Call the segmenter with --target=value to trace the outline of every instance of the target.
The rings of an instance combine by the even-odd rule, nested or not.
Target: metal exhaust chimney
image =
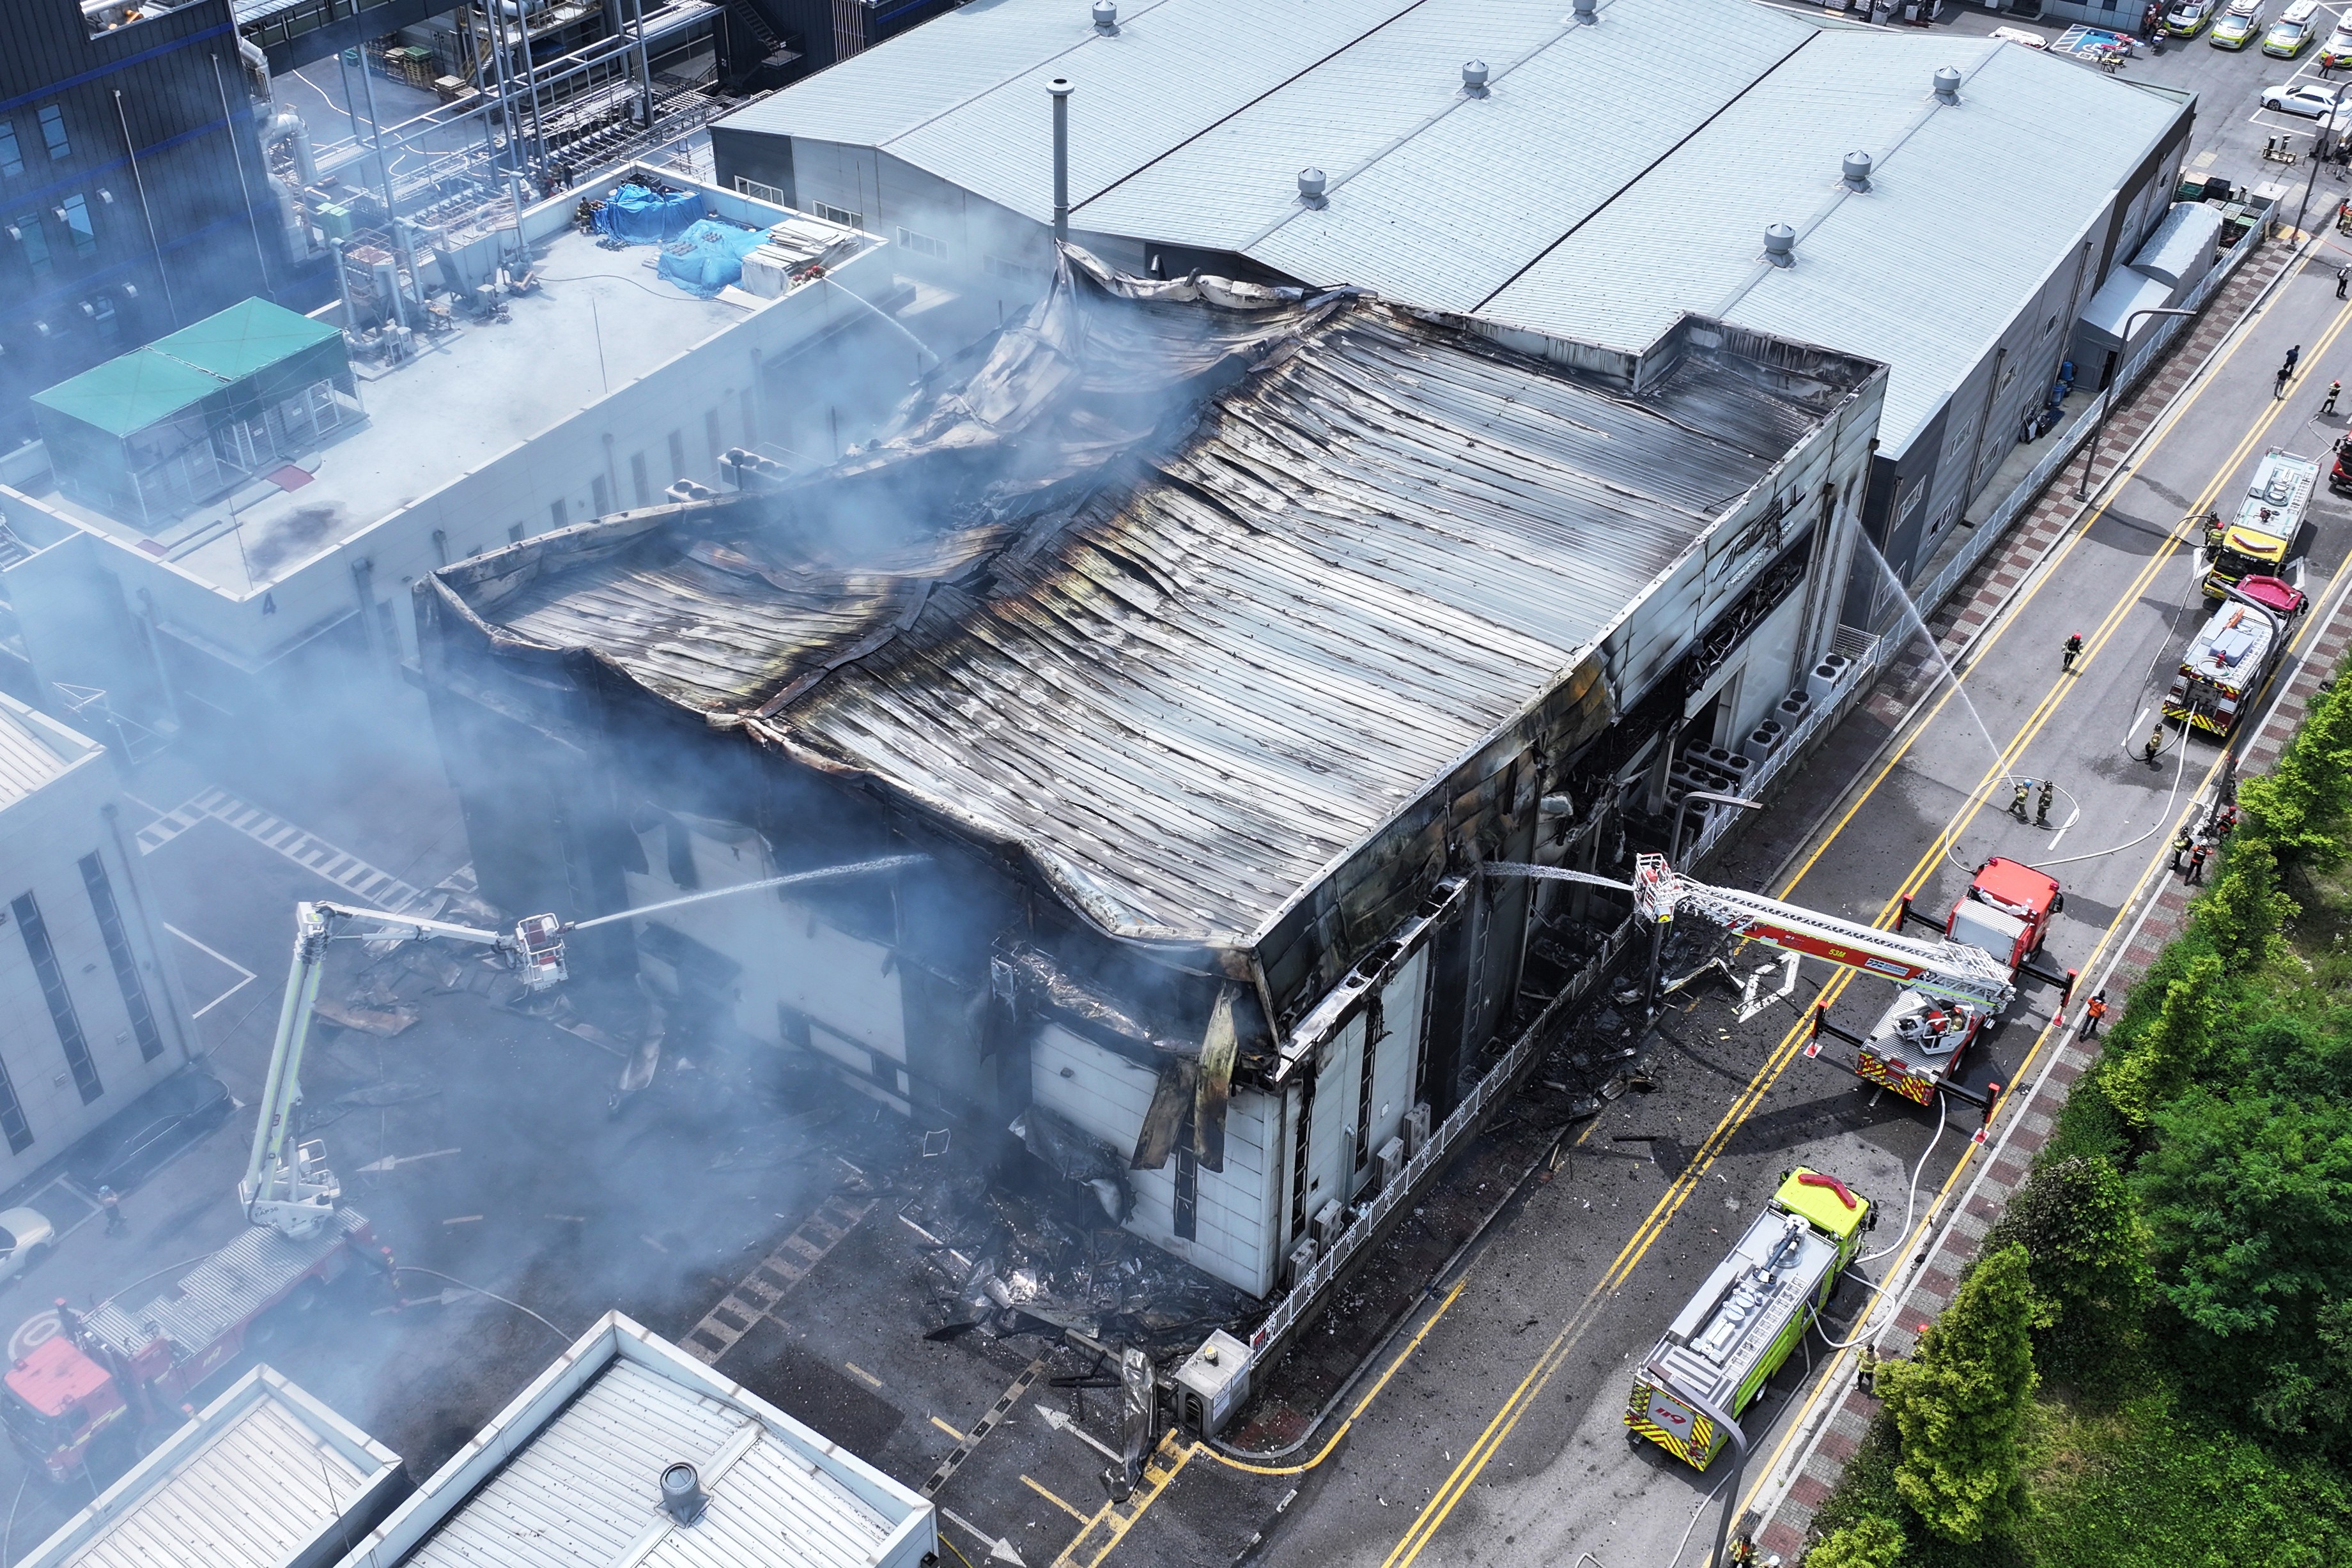
[[[1093,25],[1097,34],[1108,37],[1118,34],[1117,0],[1096,0],[1091,9]]]
[[[1933,78],[1935,98],[1945,104],[1958,104],[1962,75],[1956,68],[1948,66],[1937,69]]]
[[[1591,25],[1597,22],[1598,0],[1573,0],[1573,9],[1572,21],[1579,25]]]
[[[1488,95],[1489,68],[1482,59],[1471,59],[1462,67],[1463,89],[1467,97],[1483,98]]]
[[[1843,183],[1852,191],[1862,192],[1869,191],[1874,161],[1870,152],[1856,151],[1844,155],[1842,166]]]
[[[689,1462],[677,1461],[665,1468],[659,1478],[660,1504],[678,1525],[690,1526],[699,1521],[708,1504],[708,1495],[700,1486],[697,1469]]]
[[[1326,175],[1319,168],[1308,167],[1300,171],[1297,178],[1300,202],[1307,207],[1319,209],[1328,205]]]
[[[1766,229],[1764,241],[1765,259],[1773,267],[1785,268],[1793,265],[1793,251],[1797,235],[1792,228],[1783,224],[1775,224]]]
[[[1068,78],[1056,77],[1048,82],[1047,89],[1052,99],[1054,208],[1053,231],[1055,242],[1066,242],[1068,237],[1069,198],[1068,193],[1068,100],[1074,86]]]

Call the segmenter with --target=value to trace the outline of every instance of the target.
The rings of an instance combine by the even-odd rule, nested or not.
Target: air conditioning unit
[[[1401,1136],[1391,1136],[1376,1153],[1376,1184],[1379,1190],[1385,1190],[1402,1176],[1408,1160],[1404,1139]]]
[[[1426,1101],[1414,1103],[1404,1118],[1402,1134],[1405,1141],[1408,1158],[1417,1154],[1428,1141],[1431,1134],[1431,1110]]]
[[[1323,1249],[1328,1250],[1335,1246],[1346,1225],[1345,1207],[1336,1199],[1326,1203],[1314,1216],[1311,1226],[1313,1238]]]
[[[1311,1237],[1299,1241],[1289,1252],[1286,1264],[1287,1282],[1291,1288],[1298,1288],[1313,1268],[1319,1255],[1318,1244]]]

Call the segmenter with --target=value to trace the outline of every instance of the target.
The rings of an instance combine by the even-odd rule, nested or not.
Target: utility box
[[[1175,1376],[1180,1427],[1202,1439],[1214,1437],[1248,1396],[1249,1346],[1234,1336],[1219,1329],[1182,1364]]]
[[[1430,1138],[1432,1115],[1428,1102],[1416,1102],[1403,1119],[1402,1135],[1405,1139],[1408,1157],[1418,1153]]]
[[[1383,1191],[1400,1178],[1407,1163],[1406,1145],[1402,1136],[1392,1136],[1377,1151],[1377,1188]]]

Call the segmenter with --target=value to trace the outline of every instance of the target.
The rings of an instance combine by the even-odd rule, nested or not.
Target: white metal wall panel
[[[1227,1282],[1261,1296],[1270,1288],[1276,1238],[1266,1228],[1269,1127],[1274,1119],[1270,1097],[1244,1088],[1228,1104],[1224,1171],[1197,1171],[1197,1235],[1189,1242],[1174,1233],[1175,1160],[1160,1169],[1127,1173],[1136,1205],[1125,1228]],[[1155,1075],[1129,1060],[1049,1022],[1038,1030],[1030,1051],[1033,1100],[1123,1155],[1133,1150],[1156,1085]]]

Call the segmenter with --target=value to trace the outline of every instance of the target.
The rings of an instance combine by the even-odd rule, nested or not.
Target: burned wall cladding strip
[[[584,655],[639,689],[1020,862],[1087,923],[1119,937],[1197,952],[1248,953],[1286,1009],[1341,974],[1425,897],[1452,831],[1432,799],[1464,795],[1520,749],[1568,756],[1612,722],[1599,640],[1877,368],[1819,352],[1806,382],[1696,344],[1639,396],[1500,347],[1467,328],[1360,296],[1254,311],[1209,310],[1172,286],[1113,279],[1074,253],[1047,298],[959,384],[939,388],[865,450],[779,492],[618,519],[436,573],[434,624],[454,648],[509,664]],[[1307,898],[1334,883],[1345,906],[1318,927]]]
[[[33,894],[26,893],[11,903],[21,936],[41,988],[58,1036],[82,1101],[88,1104],[101,1096],[104,1091],[42,915]]]
[[[143,1060],[152,1061],[163,1053],[163,1044],[144,989],[103,862],[96,852],[80,858],[79,865]]]

